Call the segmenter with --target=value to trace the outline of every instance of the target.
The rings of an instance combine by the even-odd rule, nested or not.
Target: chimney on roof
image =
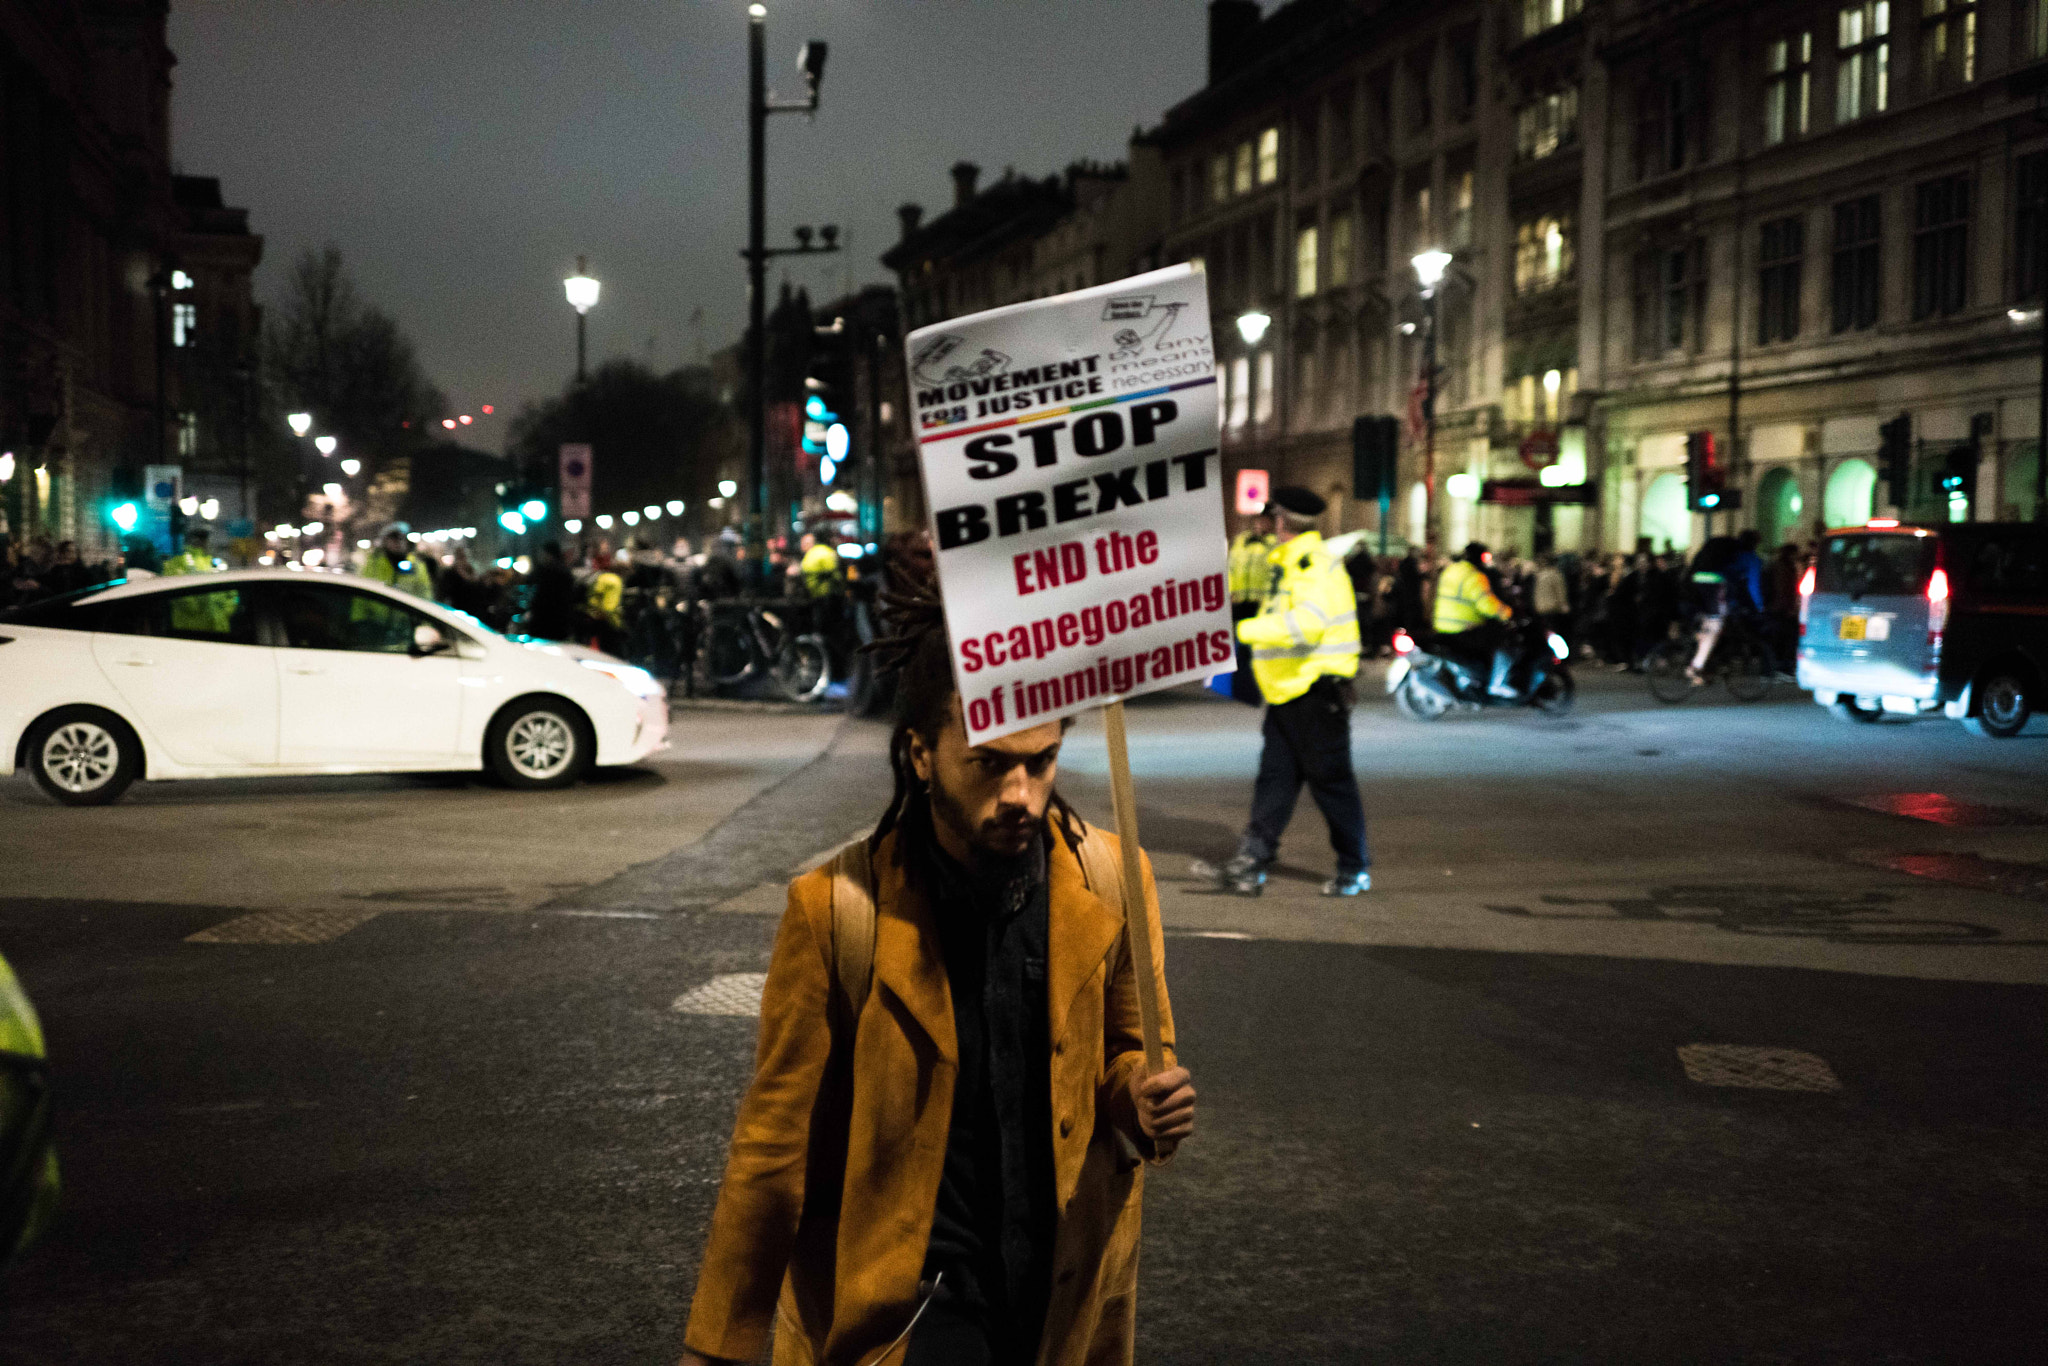
[[[950,168],[955,188],[955,207],[967,204],[974,197],[980,168],[974,163],[961,161]]]
[[[914,203],[903,203],[897,210],[901,226],[901,240],[908,241],[917,231],[921,222],[923,210],[921,205]]]
[[[1256,0],[1210,0],[1208,24],[1208,80],[1212,86],[1232,75],[1242,65],[1246,43],[1261,21],[1260,7]]]

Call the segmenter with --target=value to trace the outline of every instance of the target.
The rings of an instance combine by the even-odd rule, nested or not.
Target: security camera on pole
[[[749,239],[743,254],[748,266],[748,371],[753,390],[749,403],[749,473],[753,483],[750,502],[754,564],[765,565],[768,518],[768,487],[766,463],[766,416],[765,263],[774,256],[837,252],[838,228],[829,224],[820,229],[821,245],[813,246],[809,227],[797,228],[798,247],[771,250],[765,247],[765,137],[767,118],[771,113],[802,112],[814,116],[819,104],[819,89],[829,46],[823,41],[809,40],[800,48],[797,65],[805,81],[806,96],[796,100],[778,100],[767,90],[765,72],[765,4],[749,5]]]

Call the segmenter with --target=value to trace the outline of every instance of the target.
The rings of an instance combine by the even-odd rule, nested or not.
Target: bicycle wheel
[[[1734,643],[1729,650],[1725,662],[1723,680],[1731,695],[1743,702],[1761,701],[1769,693],[1774,669],[1764,650],[1755,642],[1743,641]]]
[[[778,652],[774,672],[777,683],[790,701],[810,702],[823,693],[829,682],[826,650],[821,637],[806,634],[789,637]]]
[[[1543,680],[1533,692],[1530,702],[1539,710],[1549,715],[1560,716],[1570,711],[1575,701],[1575,682],[1567,667],[1560,664],[1547,669]]]
[[[716,686],[728,686],[744,680],[753,670],[752,651],[745,622],[728,616],[713,619],[708,628],[701,653],[707,679]]]
[[[1644,670],[1651,694],[1659,701],[1668,704],[1681,703],[1692,694],[1694,687],[1686,672],[1693,648],[1692,641],[1682,638],[1665,641],[1651,650],[1644,662]]]

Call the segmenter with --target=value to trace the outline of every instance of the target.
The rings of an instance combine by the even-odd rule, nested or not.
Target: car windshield
[[[1818,592],[1888,596],[1915,595],[1923,591],[1934,563],[1937,538],[1906,533],[1858,534],[1835,535],[1828,539],[1819,566],[1816,588]]]
[[[125,578],[91,585],[62,594],[41,599],[0,612],[0,622],[63,628],[70,624],[66,618],[71,608],[83,600],[125,583]]]

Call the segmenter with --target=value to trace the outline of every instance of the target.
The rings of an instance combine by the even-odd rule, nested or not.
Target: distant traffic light
[[[113,505],[108,512],[109,519],[124,535],[133,531],[140,520],[140,508],[134,501],[123,501]]]
[[[1714,512],[1732,505],[1726,488],[1727,472],[1720,459],[1714,434],[1709,430],[1689,432],[1686,439],[1686,483],[1688,508],[1695,511]]]
[[[1879,426],[1879,461],[1880,475],[1887,488],[1887,502],[1894,506],[1903,507],[1909,502],[1912,460],[1912,431],[1910,414],[1902,412],[1892,420]]]
[[[548,511],[546,503],[538,498],[529,498],[522,502],[518,510],[522,518],[528,523],[538,523],[546,519]]]

